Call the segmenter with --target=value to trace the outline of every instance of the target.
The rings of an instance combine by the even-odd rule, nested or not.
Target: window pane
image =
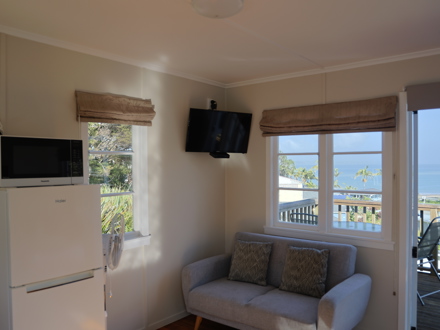
[[[134,230],[133,225],[133,196],[130,194],[127,195],[111,196],[101,198],[101,207],[102,229],[102,233],[108,233],[111,229],[111,222],[114,216],[119,213],[123,215],[125,219],[125,231],[129,232]],[[108,192],[112,192],[109,188]]]
[[[89,184],[104,184],[112,188],[119,189],[122,191],[132,191],[133,182],[132,173],[132,155],[115,155],[89,154]]]
[[[431,109],[433,110],[419,111],[417,115],[418,119],[418,171],[418,213],[419,229],[418,236],[422,236],[432,219],[440,215],[440,154],[437,150],[437,146],[436,137],[440,120],[440,109]]]
[[[279,147],[280,153],[318,153],[318,135],[296,135],[292,136],[279,136]]]
[[[285,185],[289,185],[289,188],[318,188],[318,155],[295,155],[295,156],[279,155],[279,181],[280,187],[288,187]]]
[[[89,145],[89,151],[132,151],[132,126],[130,125],[115,124],[101,123],[88,123]]]
[[[309,191],[287,190],[280,189],[279,194],[279,221],[312,225],[317,225],[318,221],[318,192],[314,191]]]
[[[360,155],[355,154],[351,155],[334,155],[334,186],[336,189],[355,190],[368,190],[381,192],[382,188],[382,158],[381,154],[368,154]]]
[[[359,133],[348,133],[334,134],[334,152],[347,152],[382,151],[382,132],[361,132]]]
[[[358,194],[354,193],[346,194],[341,194],[335,193],[333,197],[333,228],[350,229],[355,230],[375,232],[381,232],[382,228],[382,195],[378,194]]]

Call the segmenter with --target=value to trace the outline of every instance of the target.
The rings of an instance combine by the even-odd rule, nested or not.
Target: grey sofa
[[[211,257],[188,265],[182,271],[182,286],[186,308],[189,313],[197,315],[195,330],[204,318],[240,329],[265,329],[269,330],[282,329],[332,329],[339,330],[352,329],[362,320],[368,303],[371,287],[371,280],[369,276],[355,273],[356,247],[349,245],[314,241],[243,232],[238,232],[235,237],[235,245],[233,253]],[[325,287],[322,298],[280,289],[280,285],[286,286],[282,281],[291,278],[283,273],[289,250],[307,250],[318,253],[327,252]],[[245,246],[262,244],[271,246],[265,285],[231,279],[231,257],[238,258],[237,246]],[[314,264],[310,258],[308,266]],[[292,260],[288,266],[292,268]]]

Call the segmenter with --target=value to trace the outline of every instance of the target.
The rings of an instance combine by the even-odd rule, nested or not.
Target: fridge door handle
[[[31,293],[49,289],[64,285],[65,285],[93,278],[95,270],[101,269],[99,268],[93,269],[79,273],[74,274],[66,276],[39,282],[26,285],[26,292]]]

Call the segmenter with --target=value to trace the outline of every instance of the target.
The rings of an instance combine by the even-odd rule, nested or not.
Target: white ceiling
[[[249,83],[318,72],[326,72],[344,68],[436,54],[440,54],[440,0],[244,0],[244,9],[237,15],[227,19],[211,19],[199,16],[193,10],[189,0],[0,0],[0,32],[88,53],[226,87]]]

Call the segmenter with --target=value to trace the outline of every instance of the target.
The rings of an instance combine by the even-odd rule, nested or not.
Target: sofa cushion
[[[312,248],[301,248],[290,246],[288,249],[280,286],[279,289],[320,298],[325,294],[325,283],[327,275],[327,266],[329,251],[326,249],[320,250]]]
[[[287,329],[316,330],[317,326],[317,317],[318,305],[321,299],[276,289],[268,292],[255,298],[249,302],[246,308],[242,309],[246,316],[246,324],[259,329],[283,330]]]
[[[266,285],[267,272],[271,250],[272,243],[268,242],[253,242],[237,240],[235,244],[235,248],[232,257],[231,265],[228,279],[238,281],[253,283],[260,285]]]
[[[236,232],[236,239],[247,241],[272,242],[273,243],[269,265],[267,283],[272,286],[279,287],[281,283],[281,279],[287,252],[288,246],[305,247],[315,248],[321,250],[327,248],[330,252],[328,260],[328,264],[326,286],[327,291],[354,274],[356,257],[356,248],[352,245],[300,239],[244,232]]]
[[[216,316],[230,321],[246,323],[248,318],[250,317],[243,307],[250,301],[259,296],[263,295],[268,292],[275,289],[273,286],[263,286],[236,281],[229,281],[226,277],[197,287],[190,291],[188,295],[188,303],[191,307],[192,311],[201,311],[207,314]]]

